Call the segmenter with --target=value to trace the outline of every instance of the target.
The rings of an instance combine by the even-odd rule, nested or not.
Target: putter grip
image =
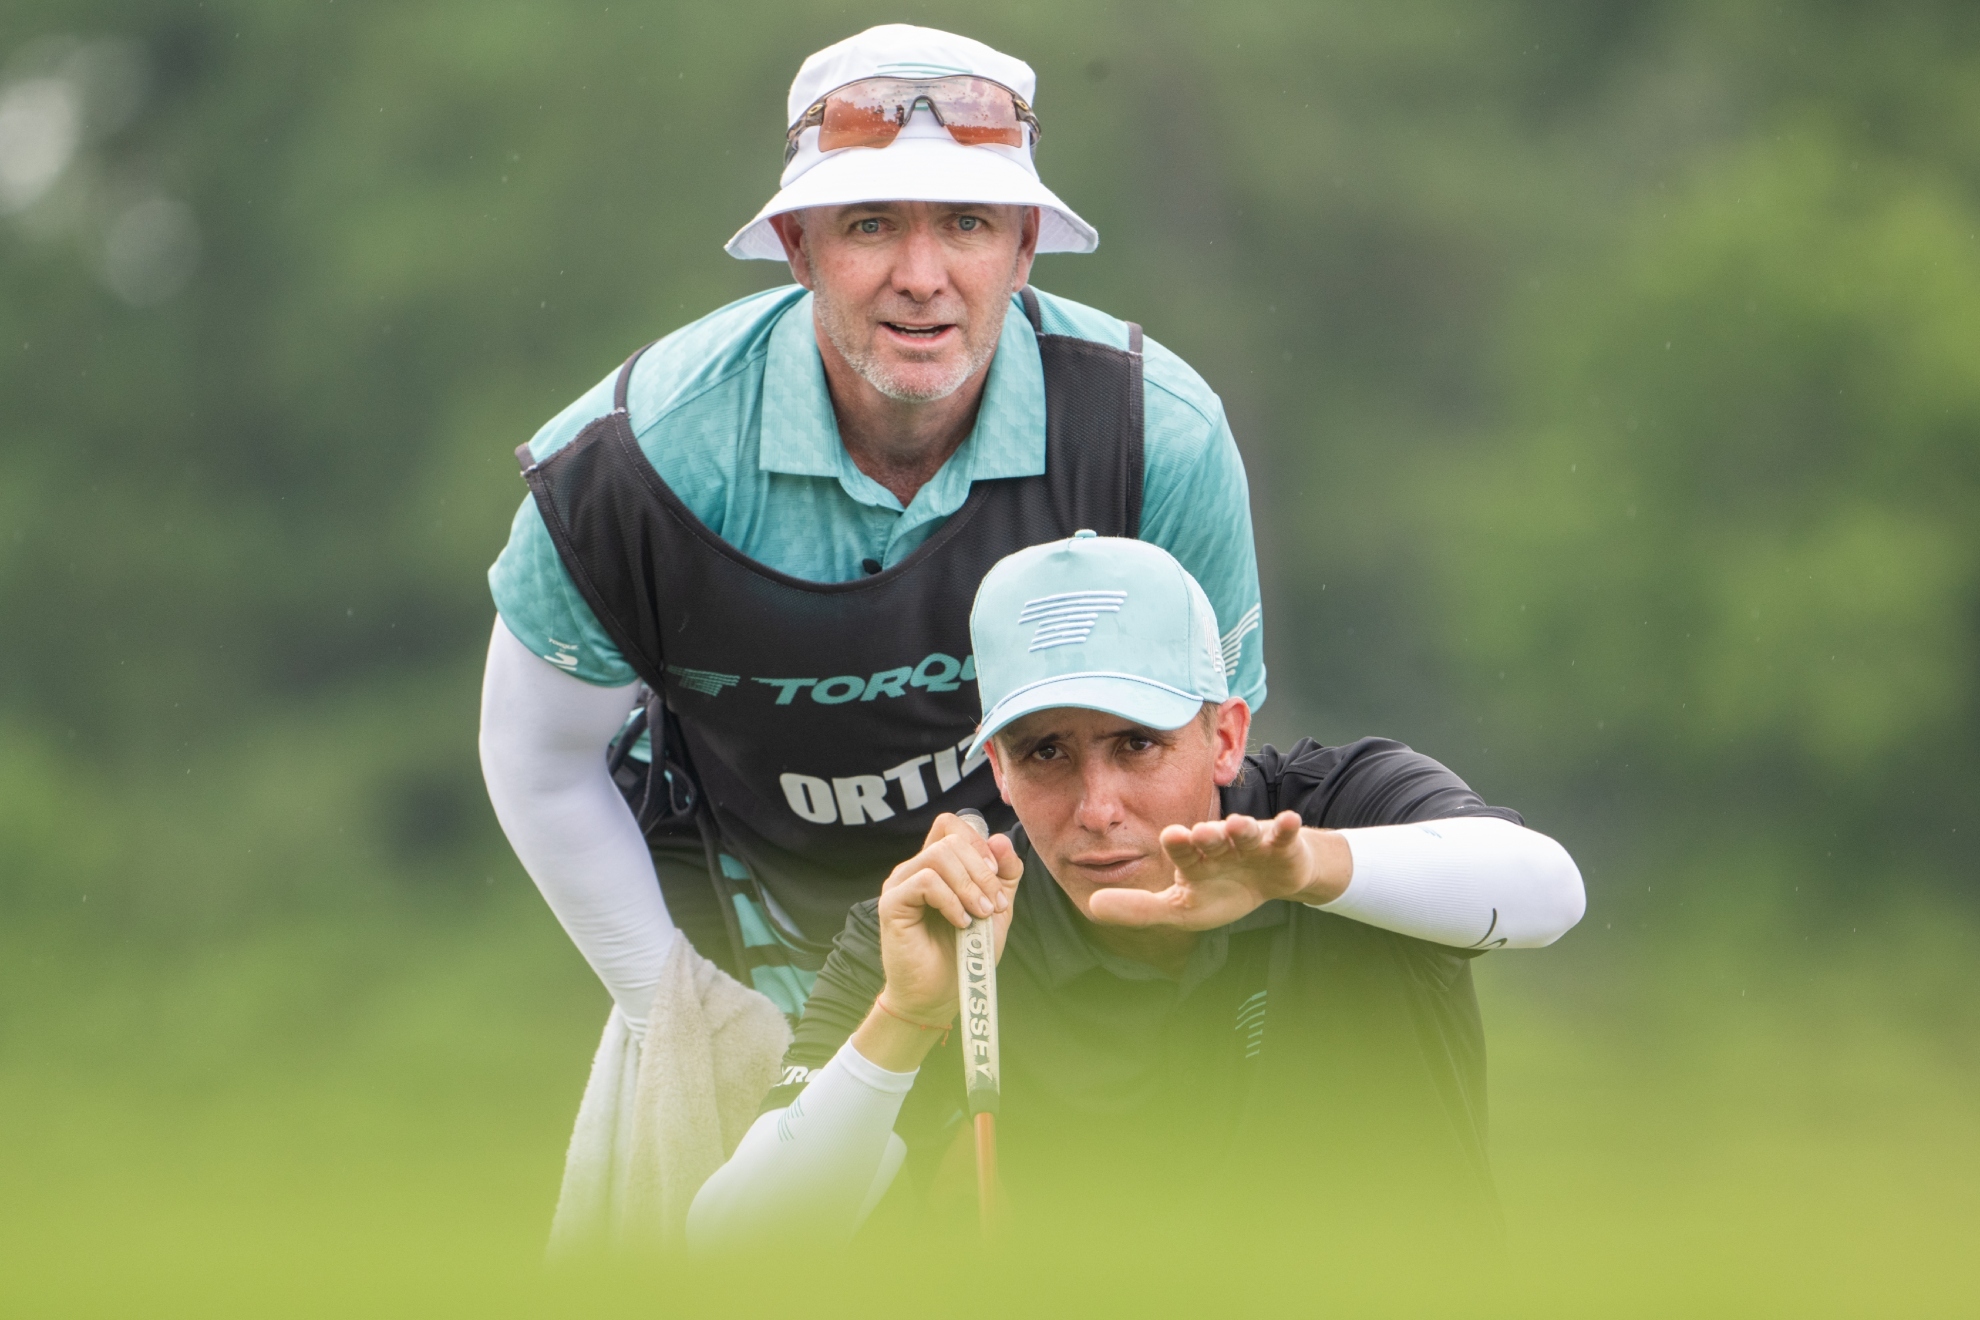
[[[969,1111],[972,1115],[999,1112],[1000,1069],[994,924],[992,918],[976,918],[957,932],[957,965],[963,1053]],[[956,814],[985,838],[990,832],[986,819],[973,809],[963,809]]]

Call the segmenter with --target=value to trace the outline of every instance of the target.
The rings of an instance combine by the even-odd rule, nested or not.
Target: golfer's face
[[[1153,730],[1101,712],[1072,708],[1043,711],[1013,723],[992,750],[999,782],[1045,864],[1081,911],[1090,916],[1090,896],[1102,888],[1129,887],[1158,892],[1171,884],[1174,870],[1158,842],[1161,829],[1171,824],[1192,825],[1219,815],[1216,781],[1218,742],[1212,730],[1196,719],[1176,731]]]
[[[1036,210],[1007,206],[885,202],[808,211],[803,218],[803,258],[832,340],[862,373],[896,398],[944,398],[995,352],[1010,296],[1027,274],[1037,231]]]

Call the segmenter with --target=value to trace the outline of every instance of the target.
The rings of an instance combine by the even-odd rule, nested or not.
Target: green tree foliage
[[[1842,849],[1838,881],[1874,847],[1946,865],[1957,855],[1954,827],[1973,791],[1975,577],[1980,555],[1974,492],[1980,466],[1980,211],[1955,178],[1882,154],[1820,116],[1801,115],[1702,160],[1626,225],[1614,253],[1529,301],[1514,344],[1516,411],[1499,442],[1459,467],[1439,506],[1456,533],[1442,549],[1454,654],[1474,677],[1509,750],[1611,792],[1629,786],[1711,836],[1775,834],[1793,851]]]

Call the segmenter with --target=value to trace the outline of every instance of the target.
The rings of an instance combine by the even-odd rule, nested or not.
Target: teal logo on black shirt
[[[1261,1051],[1264,1037],[1268,990],[1261,989],[1249,997],[1240,1005],[1236,1016],[1235,1029],[1244,1040],[1244,1057],[1248,1059],[1256,1057]]]

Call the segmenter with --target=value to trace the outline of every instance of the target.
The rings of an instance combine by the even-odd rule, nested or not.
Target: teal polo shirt
[[[974,481],[1041,474],[1045,469],[1045,396],[1036,336],[1017,299],[1012,298],[972,433],[907,505],[857,468],[841,443],[813,327],[811,293],[790,285],[734,302],[669,335],[639,358],[628,389],[628,416],[643,453],[670,488],[711,531],[752,559],[795,577],[826,583],[861,577],[866,559],[890,567],[913,552],[966,502]],[[1218,615],[1232,691],[1257,710],[1266,696],[1261,610],[1245,471],[1218,397],[1186,363],[1151,339],[1144,339],[1144,475],[1141,538],[1167,549],[1199,580]],[[509,541],[489,571],[490,590],[506,627],[534,653],[588,683],[626,685],[637,678],[573,585],[530,497],[515,514]],[[1126,348],[1126,322],[1040,291],[1044,330]],[[529,444],[540,461],[612,409],[616,370],[544,426]]]

